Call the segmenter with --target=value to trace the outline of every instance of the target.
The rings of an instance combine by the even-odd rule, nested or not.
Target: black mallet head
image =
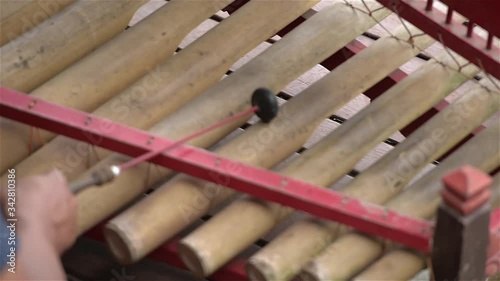
[[[253,106],[258,106],[258,111],[257,109],[256,114],[263,122],[267,123],[274,119],[278,113],[279,108],[276,97],[273,92],[268,89],[264,88],[259,88],[253,92],[251,101]]]

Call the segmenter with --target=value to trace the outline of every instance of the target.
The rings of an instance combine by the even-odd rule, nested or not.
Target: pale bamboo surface
[[[412,178],[429,163],[440,157],[497,112],[500,106],[498,102],[500,92],[491,90],[481,85],[477,85],[420,127],[405,140],[357,177],[350,183],[348,195],[356,197],[363,196],[364,200],[381,204],[385,202],[406,187]],[[365,188],[372,185],[372,188]],[[488,82],[487,86],[491,86]]]
[[[58,0],[54,1],[38,0],[33,1],[21,0],[12,1],[6,0],[0,1],[0,10],[2,11],[0,17],[0,47],[7,43],[24,34],[65,8],[69,5],[75,2],[75,0]]]
[[[229,3],[230,1],[215,1],[193,2],[189,0],[174,0],[165,5],[143,20],[93,52],[81,60],[33,91],[31,95],[51,102],[85,111],[92,111],[147,73],[156,71],[155,67],[172,55],[182,39],[195,27]],[[52,139],[55,135],[41,130],[36,142],[30,142],[31,127],[5,119],[0,119],[0,150],[1,159],[0,168],[1,173],[28,157],[29,153]],[[159,84],[154,79],[148,85],[154,83]]]
[[[354,281],[377,280],[408,280],[410,279],[425,266],[425,262],[421,256],[408,250],[397,250],[392,252],[391,252],[379,259],[364,272],[352,279]],[[396,261],[403,261],[401,260],[409,261],[405,263],[393,263]]]
[[[36,1],[34,0],[23,1],[11,0],[0,1],[0,23],[4,21],[7,18],[24,7],[30,5]]]
[[[336,247],[331,246],[322,252],[321,257],[326,253],[333,252],[342,252],[342,255],[329,255],[328,263],[331,263],[331,272],[325,271],[323,267],[323,263],[316,264],[319,257],[308,263],[300,273],[298,280],[306,281],[327,280],[347,280],[349,276],[353,276],[353,268],[362,268],[376,259],[380,257],[384,250],[384,246],[376,240],[370,238],[366,238],[363,234],[354,232],[348,235],[341,235],[332,245],[336,244]],[[323,228],[317,232],[323,235],[323,239],[317,242],[321,246],[328,244],[331,240],[331,234],[325,232]],[[362,247],[368,250],[360,254],[357,250],[352,251],[353,244],[357,247]],[[319,222],[316,220],[301,221],[301,225]],[[351,266],[338,266],[347,263]],[[264,280],[258,277],[251,280]],[[326,270],[330,270],[329,266]],[[317,268],[319,266],[322,268]]]
[[[376,144],[381,142],[401,125],[411,121],[424,112],[466,81],[468,80],[465,76],[431,59],[409,76],[404,79],[374,101],[360,113],[354,116],[318,144],[314,151],[303,155],[300,160],[292,162],[290,167],[301,167],[311,178],[320,179],[324,178],[328,181],[334,181],[346,173]],[[323,153],[331,153],[335,156],[335,160],[323,159],[327,163],[334,163],[329,165],[320,162],[316,165],[307,165],[307,161],[322,158]],[[463,71],[470,75],[478,71],[477,67],[468,65]],[[448,65],[456,65],[446,55]],[[370,134],[378,134],[378,139],[369,138]],[[405,93],[400,95],[396,93]]]
[[[444,174],[466,164],[475,166],[487,172],[493,170],[500,164],[498,143],[499,135],[498,127],[492,126],[470,140],[458,150],[422,178],[412,184],[399,196],[388,202],[387,207],[411,216],[416,216],[424,218],[430,218],[437,208],[440,201],[441,179]],[[354,233],[349,233],[327,247],[325,251],[306,266],[300,275],[302,279],[309,281],[330,279],[341,280],[347,280],[375,260],[374,258],[361,263],[356,257],[360,255],[376,256],[381,254],[381,250],[374,247],[366,247],[365,244],[379,243],[371,238]],[[411,268],[419,268],[421,261],[415,260],[412,255],[407,262],[417,261]],[[349,255],[350,259],[344,258],[340,260],[347,253],[342,249],[349,249]],[[406,274],[415,276],[416,272],[407,273]],[[402,263],[406,263],[406,259],[402,259]]]
[[[146,0],[130,0],[128,1],[78,1],[60,13],[54,16],[32,29],[30,37],[21,36],[5,45],[0,50],[0,85],[10,88],[23,92],[29,92],[37,87],[79,59],[124,30],[135,12]]]
[[[250,107],[248,101],[253,90],[261,86],[268,87],[275,91],[284,86],[292,79],[324,59],[374,24],[373,20],[343,4],[336,4],[312,17],[242,68],[218,84],[224,86],[224,82],[233,78],[232,91],[225,90],[228,101],[236,102],[237,111]],[[200,217],[211,208],[235,193],[230,190],[212,187],[204,181],[180,176],[155,191],[154,196],[148,197],[108,223],[106,230],[108,241],[117,258],[123,262],[129,262],[139,259],[182,229],[192,220]],[[282,109],[278,118],[268,125],[255,125],[231,142],[216,150],[219,154],[247,163],[263,167],[269,167],[280,161],[302,145],[316,125],[332,111],[331,103],[326,103],[317,95],[323,103],[315,101],[314,104],[321,104],[319,108],[308,107],[312,97],[300,95]],[[221,119],[231,114],[222,112],[228,105],[216,112],[210,106],[215,105],[218,99],[213,98],[191,108],[193,113],[207,117],[216,114],[221,114]],[[239,124],[233,124],[194,140],[194,145],[209,144],[230,132]],[[177,123],[170,118],[168,123],[159,124],[166,129]],[[375,16],[382,17],[387,16],[387,11],[381,9]],[[207,188],[216,192],[207,198],[204,193]],[[192,202],[196,202],[201,199],[202,205],[193,208]],[[331,30],[332,25],[340,26],[338,30]],[[146,226],[142,223],[146,221],[154,223]],[[255,142],[259,144],[257,148],[251,146]],[[272,60],[266,54],[273,54]],[[304,43],[304,35],[309,40]],[[234,79],[236,73],[242,74]],[[173,204],[179,207],[170,208]],[[332,98],[329,94],[325,99]]]
[[[405,126],[430,108],[467,80],[465,76],[435,61],[431,60],[387,91],[356,115],[326,137],[312,149],[304,153],[297,161],[293,161],[285,170],[287,174],[295,176],[299,173],[321,185],[328,185],[336,181],[345,174],[369,151],[394,132]],[[289,279],[316,253],[319,237],[302,230],[299,224],[287,230],[268,244],[260,251],[249,259],[248,271],[250,276],[263,276],[264,280]],[[366,193],[354,192],[357,184],[353,182],[340,191],[344,194],[375,203],[383,203],[376,198],[367,196],[372,185],[363,186]],[[303,250],[300,256],[291,255],[296,245],[310,243],[316,245],[307,252]],[[469,75],[479,71],[475,66],[465,70]],[[327,221],[327,225],[338,225]],[[328,226],[325,231],[332,233]],[[328,244],[324,243],[323,248]]]
[[[426,188],[408,188],[399,196],[388,203],[387,207],[408,215],[424,218],[430,218],[435,212],[441,201],[439,194],[441,188],[440,177],[448,172],[461,166],[467,164],[474,166],[486,172],[490,172],[496,169],[500,164],[500,148],[498,145],[500,137],[500,126],[490,126],[465,144],[463,148],[451,155],[437,167],[428,174],[422,181],[418,181],[418,186],[422,186],[425,183]],[[417,186],[416,183],[411,186]]]
[[[301,1],[294,4],[295,9],[283,10],[284,3],[280,2],[266,3],[250,3],[232,16],[164,63],[158,66],[156,70],[138,80],[118,95],[95,110],[93,114],[119,122],[136,128],[147,129],[168,115],[174,112],[192,99],[217,82],[234,62],[255,46],[269,37],[315,3],[317,1]],[[42,173],[55,167],[60,169],[68,179],[73,179],[89,168],[95,159],[101,159],[109,155],[109,151],[95,147],[60,136],[15,166],[21,175]],[[179,129],[182,125],[197,120],[191,117],[175,123]],[[275,18],[272,23],[266,22],[267,18]],[[226,40],[234,41],[234,44],[227,44]],[[199,119],[206,119],[206,116],[200,116]]]
[[[180,253],[184,260],[192,260],[191,263],[202,265],[197,267],[198,275],[208,275],[242,251],[267,232],[285,217],[278,208],[274,208],[270,204],[254,199],[249,198],[237,201],[221,212],[200,228],[182,240],[180,246]],[[359,93],[364,91],[384,77],[400,65],[417,54],[417,49],[394,38],[387,37],[378,41],[343,64],[295,98],[304,97],[300,101],[305,103],[306,97],[309,101],[307,105],[310,109],[303,109],[297,113],[306,115],[308,110],[318,111],[326,105],[333,112]],[[298,171],[293,171],[288,175],[321,185],[328,184],[308,177]],[[433,42],[429,37],[422,37],[415,41],[416,46],[424,48]],[[407,33],[402,26],[397,35],[402,37]],[[223,251],[217,241],[224,241]],[[357,73],[357,77],[350,77],[349,73]],[[336,87],[337,91],[331,91],[332,87]],[[373,72],[373,68],[377,68],[377,72]],[[387,62],[381,67],[382,61]],[[302,252],[297,250],[298,255]],[[390,56],[391,60],[387,60]]]

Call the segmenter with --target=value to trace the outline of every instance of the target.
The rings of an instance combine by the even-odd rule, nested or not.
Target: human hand
[[[18,181],[16,189],[17,195],[16,210],[18,221],[21,227],[29,232],[36,233],[38,237],[46,239],[49,244],[53,246],[57,253],[61,254],[73,244],[77,235],[77,200],[68,187],[66,180],[63,174],[57,170],[55,170],[47,174],[25,178]]]

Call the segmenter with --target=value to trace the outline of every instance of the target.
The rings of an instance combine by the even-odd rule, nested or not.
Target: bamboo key
[[[135,81],[149,72],[156,72],[155,67],[172,55],[181,40],[194,28],[203,21],[231,2],[231,0],[194,2],[189,0],[173,0],[113,39],[33,91],[31,95],[44,100],[85,111],[91,111],[122,91]],[[2,159],[0,163],[0,172],[4,172],[8,167],[12,167],[46,142],[50,141],[56,135],[45,131],[40,131],[35,142],[29,141],[32,127],[5,119],[0,119],[0,141],[3,145],[0,148]]]
[[[418,49],[409,44],[392,37],[388,37],[379,40],[369,47],[339,66],[322,79],[293,99],[288,103],[307,104],[307,107],[296,111],[298,116],[320,112],[325,112],[327,115],[318,115],[319,119],[307,121],[315,126],[323,117],[332,113],[360,93],[367,89],[418,53]],[[199,275],[207,276],[267,232],[279,219],[273,219],[280,214],[267,214],[263,212],[255,222],[251,217],[253,211],[259,212],[266,203],[251,199],[249,204],[254,205],[254,209],[244,203],[234,203],[233,209],[223,211],[226,216],[215,216],[206,226],[184,239],[180,246],[180,253],[184,260],[191,259],[191,264],[201,264],[204,266],[190,267]],[[432,43],[430,37],[421,36],[414,43],[418,46],[424,48]],[[395,34],[403,38],[407,33],[402,26]],[[221,250],[216,241],[225,241],[224,251]],[[197,239],[192,236],[200,237],[199,242],[189,243]],[[350,73],[357,73],[356,77],[350,77]],[[373,72],[372,68],[377,68],[378,72]],[[197,254],[189,254],[196,250]],[[386,59],[391,56],[391,60]],[[335,91],[330,90],[335,87]],[[198,262],[196,257],[200,257]],[[411,27],[413,31],[417,30]],[[193,240],[189,240],[191,236]]]
[[[153,71],[131,85],[120,94],[96,109],[93,114],[140,129],[147,129],[165,117],[173,113],[212,85],[217,83],[231,65],[247,52],[285,26],[315,4],[317,0],[295,2],[291,6],[283,2],[265,2],[257,1],[246,4],[238,11],[174,56],[160,65]],[[64,137],[58,137],[17,165],[18,174],[39,174],[53,168],[59,168],[69,180],[73,180],[81,173],[88,169],[90,156],[95,154],[99,158],[104,158],[112,152]],[[170,124],[178,128],[199,122],[194,116],[189,113],[181,120]],[[206,120],[205,125],[193,128],[191,133],[223,119],[210,119],[206,116],[199,116],[200,120]],[[260,85],[255,85],[245,93],[248,97]],[[227,107],[226,113],[239,110],[237,107]],[[182,136],[166,136],[171,139],[178,139],[190,133],[189,132]],[[249,101],[246,99],[241,101],[245,106]],[[217,107],[210,107],[211,112]],[[227,44],[226,40],[234,43]],[[284,10],[285,7],[294,8]],[[272,23],[267,20],[273,18]],[[228,96],[220,95],[224,99]]]
[[[179,139],[194,131],[201,129],[238,111],[247,107],[251,92],[256,88],[263,86],[277,92],[304,72],[323,60],[352,40],[366,28],[375,24],[371,19],[339,3],[336,12],[329,10],[328,15],[335,13],[335,17],[321,15],[320,20],[307,21],[299,26],[257,57],[236,71],[198,98],[150,130],[153,134],[172,139]],[[162,179],[171,172],[164,169],[157,169],[150,171],[148,163],[129,170],[103,189],[94,189],[83,192],[78,196],[79,204],[79,229],[84,231],[110,215],[140,194],[152,183]],[[243,123],[242,121],[218,129],[194,140],[190,144],[206,148],[219,140]],[[268,16],[271,11],[280,17],[285,16],[291,4],[298,5],[314,5],[303,1],[285,2],[267,2],[255,1],[253,5],[268,5],[260,7]],[[98,169],[124,161],[123,157],[116,154],[104,160],[94,167]],[[389,13],[385,10],[379,10],[375,15],[381,19]],[[342,26],[342,32],[331,29],[332,24]],[[208,72],[201,72],[196,81],[207,76]],[[269,29],[269,22],[262,20],[264,30]],[[250,13],[248,17],[255,19],[255,14]],[[239,32],[246,38],[250,35]],[[273,4],[277,9],[269,9]],[[275,15],[273,23],[278,21]],[[298,8],[290,10],[296,12]],[[250,25],[248,21],[244,25]]]
[[[366,280],[409,280],[425,267],[425,260],[422,255],[409,250],[402,249],[393,251],[382,257],[369,267],[367,271],[352,279],[357,281]],[[406,261],[396,266],[393,261]],[[387,270],[387,268],[393,268],[393,270]]]
[[[492,171],[500,166],[500,153],[499,140],[500,132],[499,127],[494,125],[486,129],[468,142],[461,149],[450,156],[437,167],[421,180],[412,185],[399,196],[389,202],[386,206],[391,209],[413,216],[424,218],[431,218],[435,213],[441,201],[441,197],[438,193],[442,190],[441,176],[464,165],[471,165],[487,173]],[[404,278],[414,276],[421,269],[424,262],[423,257],[410,251],[402,249],[394,251],[381,258],[378,262],[364,271],[354,279],[357,280],[369,280],[383,275],[386,278]],[[404,266],[408,269],[412,268],[414,270],[387,272],[381,270],[386,264],[391,264],[396,268]],[[399,253],[406,253],[404,256]]]
[[[2,63],[0,67],[0,85],[23,92],[31,91],[79,59],[124,30],[137,9],[148,0],[125,0],[123,1],[78,1],[60,13],[49,19],[33,29],[29,38],[19,37],[0,48],[0,59]]]
[[[0,2],[0,8],[1,12],[0,21],[1,30],[0,37],[0,47],[12,40],[28,32],[33,28],[40,24],[44,21],[62,10],[69,5],[75,2],[75,0],[59,0],[55,1],[35,0],[26,0],[22,1],[16,0],[5,0]]]

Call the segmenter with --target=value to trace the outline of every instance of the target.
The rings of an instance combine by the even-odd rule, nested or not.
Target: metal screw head
[[[37,101],[36,100],[32,100],[28,106],[29,109],[31,109],[36,105]]]

